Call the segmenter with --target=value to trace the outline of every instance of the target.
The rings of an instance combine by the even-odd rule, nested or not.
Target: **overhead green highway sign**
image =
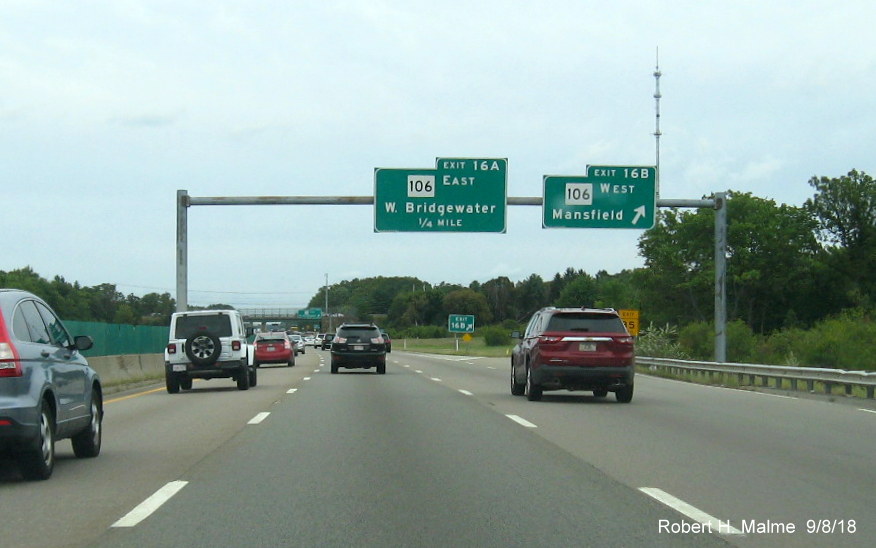
[[[374,232],[506,232],[507,176],[507,158],[437,158],[435,169],[428,168],[420,169],[375,168]]]
[[[656,203],[655,166],[587,166],[586,176],[543,176],[543,228],[619,228],[648,229],[654,226],[656,214]]]

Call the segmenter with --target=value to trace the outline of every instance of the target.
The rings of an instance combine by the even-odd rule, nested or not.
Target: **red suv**
[[[531,401],[539,401],[544,390],[589,390],[597,397],[605,397],[609,391],[614,392],[618,402],[627,403],[632,400],[634,384],[634,342],[616,311],[612,309],[570,308],[550,308],[539,309],[532,317],[522,337],[517,331],[511,336],[522,339],[514,347],[511,360],[511,394],[524,395]]]
[[[285,332],[269,332],[257,334],[253,343],[254,351],[253,366],[258,367],[263,364],[276,363],[280,363],[290,367],[295,365],[295,350],[292,343]]]

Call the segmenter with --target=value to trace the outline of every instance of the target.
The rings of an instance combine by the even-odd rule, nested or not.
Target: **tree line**
[[[329,312],[343,315],[345,321],[373,321],[396,332],[445,334],[448,314],[474,314],[479,326],[517,327],[527,321],[532,312],[544,306],[586,306],[639,309],[643,325],[672,326],[679,342],[686,340],[685,329],[707,331],[714,311],[714,210],[659,210],[656,224],[639,238],[638,247],[645,266],[610,274],[603,270],[591,274],[573,265],[546,280],[536,273],[516,282],[504,276],[462,285],[441,282],[436,285],[414,277],[377,277],[342,281],[327,287]],[[876,184],[868,174],[855,170],[839,177],[812,177],[809,182],[814,194],[799,208],[734,190],[728,191],[727,278],[728,321],[749,339],[818,328],[841,317],[857,327],[874,325],[871,319],[876,299],[876,209]],[[0,273],[0,286],[25,288],[45,298],[65,319],[119,323],[166,325],[176,304],[168,293],[152,293],[139,297],[120,293],[112,283],[86,288],[57,276],[48,282],[28,268]],[[308,304],[319,309],[326,304],[326,288],[320,288]],[[705,358],[689,347],[692,357]],[[835,331],[853,331],[838,326]],[[827,356],[838,352],[821,350]]]

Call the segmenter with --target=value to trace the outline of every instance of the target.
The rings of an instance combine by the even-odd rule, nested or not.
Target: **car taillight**
[[[543,335],[538,338],[540,344],[557,344],[563,340],[563,336],[547,336]]]
[[[239,351],[241,348],[241,342],[239,341],[233,341],[232,344],[232,350],[235,351]]]
[[[374,344],[381,344],[384,342],[382,338],[380,337],[376,338],[371,338],[371,343]]]
[[[19,377],[23,375],[21,363],[20,359],[14,346],[5,342],[0,342],[0,377]]]
[[[333,341],[333,342],[342,344],[347,342],[347,338],[343,337],[336,337]]]
[[[175,344],[168,344],[167,346],[167,350],[168,354],[172,355],[177,353],[177,348]]]
[[[620,343],[618,344],[632,345],[634,341],[633,337],[629,336],[625,337],[619,337],[615,338],[615,342]]]

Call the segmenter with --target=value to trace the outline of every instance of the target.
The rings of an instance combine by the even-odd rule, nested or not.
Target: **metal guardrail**
[[[831,394],[835,385],[843,386],[846,395],[852,395],[852,388],[857,385],[865,389],[867,398],[873,399],[876,386],[876,372],[840,370],[836,369],[729,363],[694,361],[636,356],[636,365],[667,370],[674,375],[682,371],[712,378],[716,375],[736,375],[740,385],[758,386],[757,379],[762,379],[760,386],[770,387],[770,378],[774,383],[773,388],[783,389],[783,380],[789,380],[791,390],[797,390],[799,382],[804,382],[808,391],[815,392],[815,382],[822,383],[826,394]]]

